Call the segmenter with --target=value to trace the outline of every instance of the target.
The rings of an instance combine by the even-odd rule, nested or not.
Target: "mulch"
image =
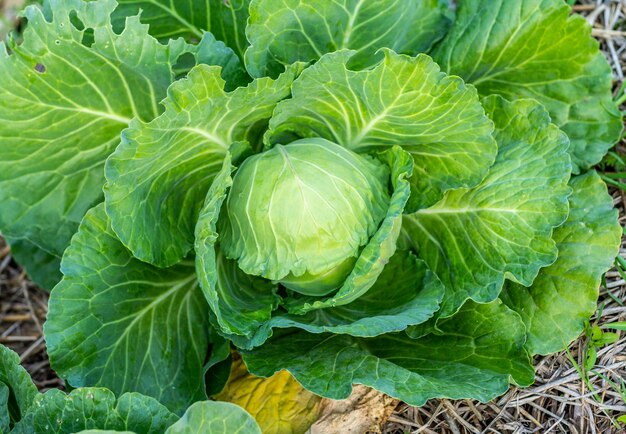
[[[47,310],[48,294],[29,281],[25,274],[12,258],[10,250],[2,238],[0,238],[0,343],[16,351],[20,356],[22,363],[31,374],[35,383],[40,390],[44,391],[51,388],[63,388],[63,383],[50,368],[46,352],[42,328]]]

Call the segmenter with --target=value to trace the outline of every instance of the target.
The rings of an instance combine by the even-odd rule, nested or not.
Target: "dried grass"
[[[18,353],[25,368],[30,372],[37,387],[42,390],[61,387],[63,383],[49,367],[42,330],[42,325],[45,320],[47,309],[48,294],[31,283],[16,263],[12,259],[9,248],[0,237],[0,343],[12,349]]]

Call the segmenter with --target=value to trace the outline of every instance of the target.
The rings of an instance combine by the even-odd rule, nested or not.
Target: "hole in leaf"
[[[82,44],[87,47],[91,47],[94,43],[95,42],[93,29],[91,28],[87,28],[83,33],[83,35],[81,41]]]
[[[20,19],[19,17],[15,27],[16,33],[19,35],[23,35],[23,33],[26,27],[28,22],[27,18],[23,17],[21,17]]]
[[[42,74],[46,72],[46,68],[45,65],[41,64],[42,63],[37,63],[34,68],[35,71]]]
[[[77,30],[82,31],[84,30],[86,26],[83,22],[78,16],[77,12],[73,9],[70,13],[70,21],[71,23]]]
[[[182,77],[186,76],[189,71],[196,65],[196,60],[195,56],[191,53],[185,53],[179,56],[174,66],[173,67],[173,71],[175,75],[176,79],[182,78]]]
[[[362,54],[358,53],[351,57],[346,64],[346,68],[351,71],[357,72],[361,71],[370,70],[374,68],[383,61],[385,57],[383,51],[378,51],[372,54],[368,54],[368,58],[366,62],[365,58]]]

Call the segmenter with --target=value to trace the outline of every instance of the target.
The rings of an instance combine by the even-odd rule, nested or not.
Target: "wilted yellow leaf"
[[[224,390],[219,394],[215,396],[216,399],[234,403],[246,409],[257,420],[264,434],[301,434],[305,433],[318,416],[321,398],[304,389],[288,372],[282,371],[269,378],[259,378],[248,373],[241,359],[234,361],[230,377]]]

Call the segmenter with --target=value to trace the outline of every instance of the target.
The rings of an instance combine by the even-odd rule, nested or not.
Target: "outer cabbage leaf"
[[[139,434],[161,434],[171,425],[177,421],[178,417],[157,401],[152,398],[135,393],[125,393],[118,400],[111,391],[101,388],[81,388],[66,394],[57,389],[50,390],[46,393],[37,396],[31,410],[25,418],[17,424],[12,434],[71,434],[86,430],[98,429],[116,432],[129,431]]]
[[[231,402],[241,406],[255,418],[263,433],[280,434],[304,434],[318,418],[321,398],[305,389],[286,371],[279,372],[269,378],[261,378],[251,375],[247,370],[241,358],[234,363],[232,372],[225,390],[215,397],[219,401]]]
[[[180,36],[201,39],[205,31],[209,31],[219,40],[225,42],[241,59],[248,44],[245,34],[246,21],[249,15],[248,11],[250,0],[117,0],[119,5],[113,14],[113,23],[116,30],[122,28],[126,17],[141,13],[141,20],[150,26],[150,34],[159,39],[175,38]]]
[[[269,142],[285,144],[302,137],[321,137],[357,152],[386,149],[398,144],[413,156],[415,166],[411,182],[413,191],[407,208],[412,211],[431,205],[440,199],[446,190],[462,187],[473,187],[481,181],[494,161],[498,146],[492,137],[493,125],[486,115],[474,88],[468,87],[457,77],[450,77],[443,73],[430,57],[423,55],[412,58],[384,50],[385,59],[370,70],[354,71],[347,68],[355,52],[343,51],[326,55],[315,65],[306,69],[293,85],[293,98],[279,103],[270,123]]]
[[[135,259],[116,237],[105,214],[103,204],[88,212],[62,261],[63,280],[52,291],[47,319],[44,330],[52,367],[74,387],[91,385],[107,387],[117,394],[129,391],[138,392],[154,397],[174,411],[181,412],[192,402],[206,398],[203,379],[203,367],[208,345],[208,331],[207,306],[196,280],[193,262],[188,261],[167,269],[159,269]]]
[[[299,71],[298,67],[292,68],[276,80],[266,78],[257,80],[247,86],[228,93],[224,91],[224,82],[220,75],[220,68],[200,65],[191,70],[187,78],[174,83],[168,91],[168,98],[163,101],[166,111],[152,122],[133,121],[129,129],[124,131],[121,144],[107,162],[105,191],[107,212],[111,216],[113,228],[122,241],[138,259],[161,266],[170,266],[181,260],[192,249],[194,228],[203,201],[214,177],[222,166],[222,162],[230,145],[235,142],[246,141],[254,145],[260,140],[259,135],[269,119],[277,102],[289,96],[291,84]]]
[[[29,374],[20,364],[20,359],[18,355],[7,347],[0,345],[0,432],[5,433],[28,412],[38,392],[36,387],[33,383]]]
[[[623,127],[621,114],[612,99],[612,71],[598,47],[598,43],[591,35],[591,27],[583,17],[570,15],[571,9],[562,0],[459,0],[456,23],[433,55],[443,69],[452,74],[457,74],[476,86],[481,95],[499,94],[509,99],[534,98],[546,106],[553,120],[571,139],[570,152],[575,173],[598,163],[609,148],[619,139]]]
[[[380,48],[387,47],[399,52],[413,55],[428,51],[434,43],[444,35],[450,24],[452,14],[447,0],[340,0],[336,1],[318,0],[252,0],[250,7],[250,18],[246,32],[251,45],[245,53],[246,67],[252,76],[257,77],[268,75],[275,76],[283,70],[285,65],[298,61],[315,61],[327,53],[343,49],[352,49],[357,52],[351,63],[357,67],[370,65],[379,58],[375,54]]]
[[[291,330],[277,334],[264,345],[254,350],[243,353],[245,364],[254,375],[267,377],[282,369],[288,370],[304,387],[317,394],[333,399],[348,398],[354,383],[370,386],[412,405],[422,406],[428,399],[439,397],[455,399],[471,398],[486,402],[505,392],[511,377],[518,385],[530,385],[533,381],[533,370],[524,348],[525,330],[520,318],[499,301],[484,305],[468,302],[456,316],[440,321],[441,335],[432,334],[418,339],[412,339],[402,333],[366,339],[334,334],[314,334]]]
[[[261,434],[261,430],[256,422],[247,412],[237,405],[225,402],[204,401],[202,402],[197,402],[190,406],[181,419],[165,431],[165,434],[195,434],[199,433],[222,434]]]
[[[104,161],[118,143],[121,130],[126,127],[132,116],[148,121],[159,113],[158,101],[165,96],[166,89],[173,79],[172,65],[181,54],[191,48],[180,41],[174,41],[165,47],[147,34],[147,26],[140,24],[138,17],[129,17],[124,32],[116,34],[110,24],[110,15],[116,4],[114,0],[102,0],[87,2],[80,0],[51,0],[52,21],[47,21],[38,6],[29,6],[25,12],[28,23],[22,45],[10,44],[11,56],[0,44],[0,139],[0,201],[4,204],[0,213],[0,227],[5,235],[14,238],[24,238],[55,255],[61,255],[86,211],[102,200],[103,170]],[[93,29],[95,41],[90,47],[81,43],[86,30],[78,30],[72,23],[72,11],[87,28]]]
[[[435,206],[404,217],[404,229],[419,254],[444,283],[446,290],[439,316],[452,315],[467,298],[480,302],[489,302],[498,297],[506,277],[528,287],[533,282],[540,268],[552,264],[558,255],[552,235],[553,229],[563,223],[568,213],[567,198],[572,190],[567,186],[571,167],[567,149],[568,141],[566,135],[550,122],[550,118],[544,107],[532,100],[521,100],[511,103],[495,95],[482,101],[496,124],[495,136],[499,145],[499,153],[495,164],[481,184],[475,188],[450,191]]]
[[[62,276],[60,269],[61,257],[47,252],[25,239],[6,239],[11,248],[11,252],[13,257],[24,269],[31,280],[44,290],[49,291],[61,280]]]
[[[274,328],[299,328],[312,333],[327,333],[344,334],[360,337],[373,337],[388,333],[401,331],[410,326],[423,323],[433,316],[438,307],[444,292],[443,286],[433,273],[428,270],[424,263],[408,251],[399,251],[392,257],[373,287],[356,300],[346,305],[333,307],[325,307],[299,315],[276,311],[271,319],[260,327],[250,339],[242,339],[238,336],[229,335],[235,345],[241,348],[250,349],[263,344],[272,334]]]
[[[556,229],[553,237],[556,241],[559,254],[557,261],[549,267],[542,269],[531,287],[527,288],[513,283],[506,285],[501,297],[505,303],[522,317],[528,331],[526,347],[531,354],[547,354],[562,350],[583,331],[585,321],[596,311],[600,283],[602,274],[609,269],[618,251],[621,239],[622,231],[617,219],[619,213],[613,207],[612,199],[607,193],[605,184],[594,171],[571,179],[573,193],[570,199],[570,215],[564,225]]]

